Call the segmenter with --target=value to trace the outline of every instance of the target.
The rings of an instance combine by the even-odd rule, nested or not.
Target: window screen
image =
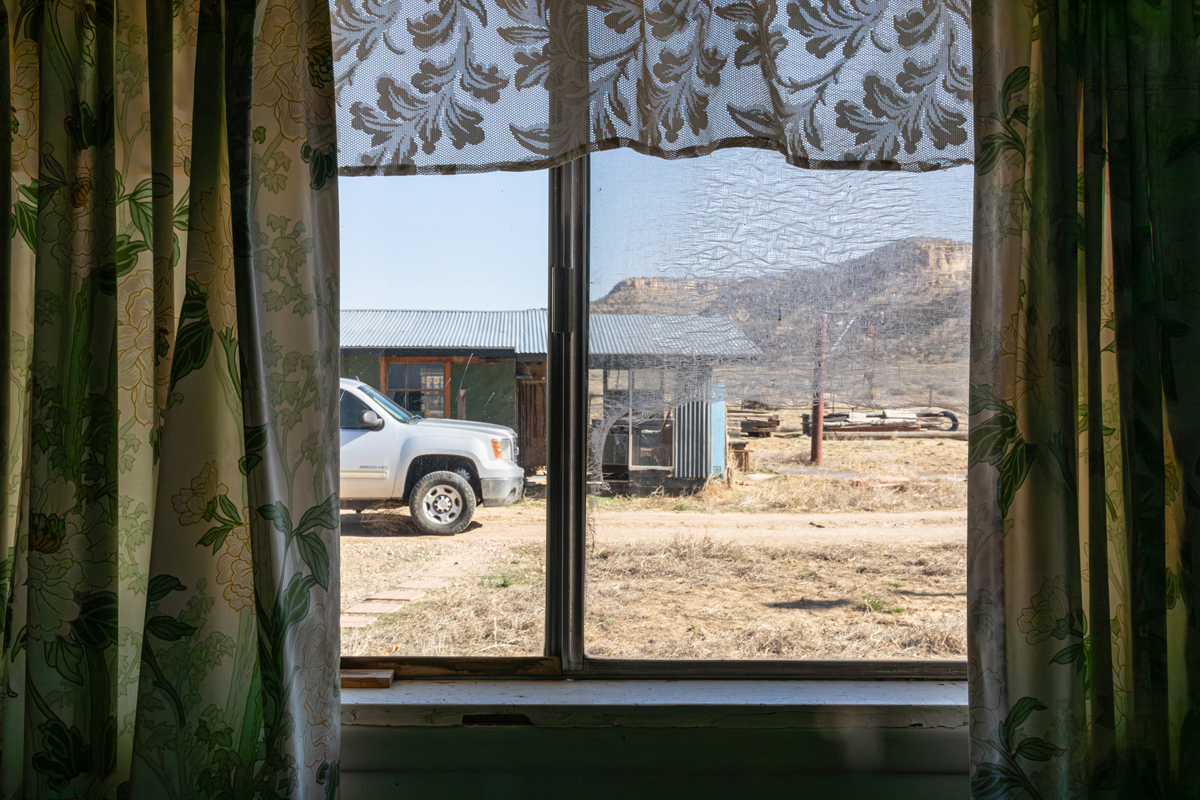
[[[794,169],[776,154],[731,149],[698,160],[666,162],[619,150],[591,156],[588,469],[589,507],[584,641],[590,657],[677,659],[909,659],[965,657],[966,431],[972,177],[969,169],[933,174],[822,172]],[[814,458],[814,403],[821,400],[820,461]]]

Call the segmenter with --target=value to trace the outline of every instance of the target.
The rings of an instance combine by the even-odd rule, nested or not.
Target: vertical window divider
[[[589,159],[587,155],[550,170],[547,389],[547,546],[545,655],[560,658],[564,674],[582,670],[584,654],[583,630],[586,528],[586,447],[588,362],[589,234]]]

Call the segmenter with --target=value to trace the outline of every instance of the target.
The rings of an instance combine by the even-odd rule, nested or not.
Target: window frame
[[[452,419],[451,393],[450,389],[451,377],[451,357],[441,356],[384,356],[380,355],[380,379],[381,393],[390,397],[390,392],[417,393],[433,393],[439,391],[435,389],[430,390],[401,388],[390,389],[387,379],[387,369],[389,364],[400,363],[407,365],[412,364],[441,364],[443,368],[443,385],[441,391],[443,395],[444,416],[429,418]],[[407,411],[409,410],[404,403],[396,403]],[[421,416],[428,416],[422,412]]]
[[[590,158],[586,155],[549,170],[549,229],[547,371],[547,477],[546,600],[543,657],[473,657],[341,656],[342,669],[395,669],[397,678],[470,678],[493,677],[544,679],[729,679],[965,681],[969,678],[966,659],[748,660],[674,660],[594,658],[585,654],[584,630],[589,392],[588,327],[589,310]],[[398,360],[430,362],[430,358],[390,357]],[[386,364],[381,360],[381,381],[386,380]]]

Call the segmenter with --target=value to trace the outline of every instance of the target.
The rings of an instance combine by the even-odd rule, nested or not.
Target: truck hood
[[[516,434],[513,429],[503,426],[486,423],[458,420],[435,418],[422,418],[415,422],[406,423],[420,428],[433,429],[439,432],[448,432],[484,436],[488,438],[515,438]]]

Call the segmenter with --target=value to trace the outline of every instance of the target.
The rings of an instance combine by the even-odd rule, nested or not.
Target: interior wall
[[[624,727],[550,728],[519,725],[396,726],[343,724],[341,760],[342,796],[346,800],[387,797],[486,797],[490,800],[531,797],[614,798],[795,798],[960,800],[969,796],[967,728],[882,728],[836,727],[813,729],[769,727],[769,720],[739,724],[735,710],[723,727]]]

